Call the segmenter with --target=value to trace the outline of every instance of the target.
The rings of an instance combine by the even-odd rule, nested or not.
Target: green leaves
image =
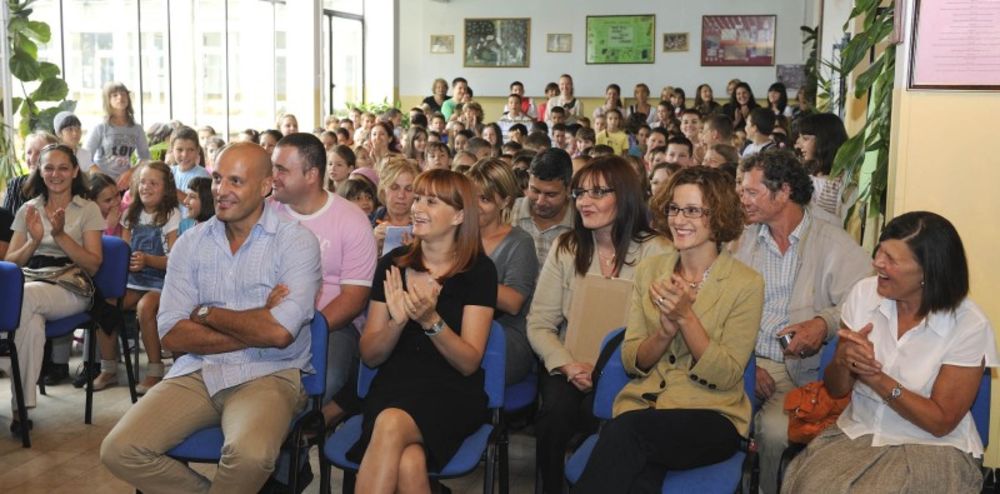
[[[12,73],[22,84],[23,97],[14,97],[11,108],[4,111],[20,116],[18,130],[23,137],[36,128],[51,130],[53,116],[60,111],[75,108],[75,101],[64,101],[69,91],[67,83],[60,77],[61,71],[59,66],[53,63],[38,60],[39,46],[51,42],[52,34],[50,26],[43,22],[31,20],[33,0],[0,0],[7,3],[10,13],[10,18],[7,25],[8,37],[2,41],[9,43],[11,57],[7,62]],[[29,95],[24,83],[37,82],[37,86]],[[6,147],[0,142],[0,156],[7,152]],[[0,169],[0,180],[4,173]],[[40,107],[40,103],[46,103],[44,107]]]

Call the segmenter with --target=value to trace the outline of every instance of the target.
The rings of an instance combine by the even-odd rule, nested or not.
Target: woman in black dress
[[[486,346],[497,295],[497,275],[492,261],[484,254],[479,234],[477,200],[472,183],[463,175],[438,168],[419,175],[414,184],[415,199],[412,209],[414,243],[391,251],[380,260],[375,276],[368,318],[360,344],[361,357],[368,366],[380,366],[365,402],[362,438],[347,457],[360,461],[357,492],[376,493],[404,491],[429,492],[430,486],[426,470],[444,467],[466,437],[488,420],[487,397],[483,389],[484,375],[480,365]]]

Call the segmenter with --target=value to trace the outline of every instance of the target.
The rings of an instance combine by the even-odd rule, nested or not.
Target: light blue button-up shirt
[[[234,255],[231,250],[225,231],[225,224],[214,217],[190,230],[178,239],[170,256],[157,319],[160,339],[172,330],[179,321],[188,319],[195,308],[201,305],[215,306],[237,311],[262,308],[273,288],[280,283],[288,287],[289,295],[269,312],[293,336],[295,341],[286,348],[252,348],[217,354],[202,355],[187,353],[175,362],[166,378],[178,377],[201,370],[209,394],[290,368],[313,372],[310,362],[311,339],[309,325],[313,315],[316,296],[321,285],[320,252],[315,235],[297,223],[283,218],[268,205],[247,239]]]
[[[784,354],[776,335],[780,331],[789,325],[789,303],[792,297],[792,292],[800,263],[798,249],[801,238],[812,219],[807,211],[799,224],[789,235],[789,248],[782,254],[768,227],[761,228],[757,240],[762,246],[755,251],[751,266],[765,278],[765,295],[761,326],[756,345],[756,355],[780,362],[784,362]]]

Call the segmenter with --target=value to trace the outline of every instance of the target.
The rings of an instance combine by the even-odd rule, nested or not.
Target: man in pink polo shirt
[[[295,133],[283,137],[277,144],[272,155],[274,184],[273,205],[280,213],[298,221],[316,235],[320,245],[323,283],[315,307],[325,315],[331,333],[328,348],[327,390],[324,396],[323,414],[331,426],[342,414],[341,407],[331,399],[342,388],[355,386],[359,355],[358,342],[363,323],[363,311],[367,305],[377,258],[376,244],[368,218],[355,204],[323,188],[327,158],[322,142],[311,133]]]

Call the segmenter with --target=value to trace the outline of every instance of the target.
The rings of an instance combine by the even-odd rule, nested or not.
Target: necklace
[[[680,263],[678,263],[675,271],[684,281],[688,286],[690,288],[696,291],[700,291],[700,289],[703,285],[707,279],[710,272],[711,266],[705,270],[700,280],[696,281],[691,280],[684,276]]]
[[[614,265],[615,260],[615,256],[613,254],[609,256],[602,254],[598,249],[598,255],[601,260],[605,265],[610,267],[610,266]]]

